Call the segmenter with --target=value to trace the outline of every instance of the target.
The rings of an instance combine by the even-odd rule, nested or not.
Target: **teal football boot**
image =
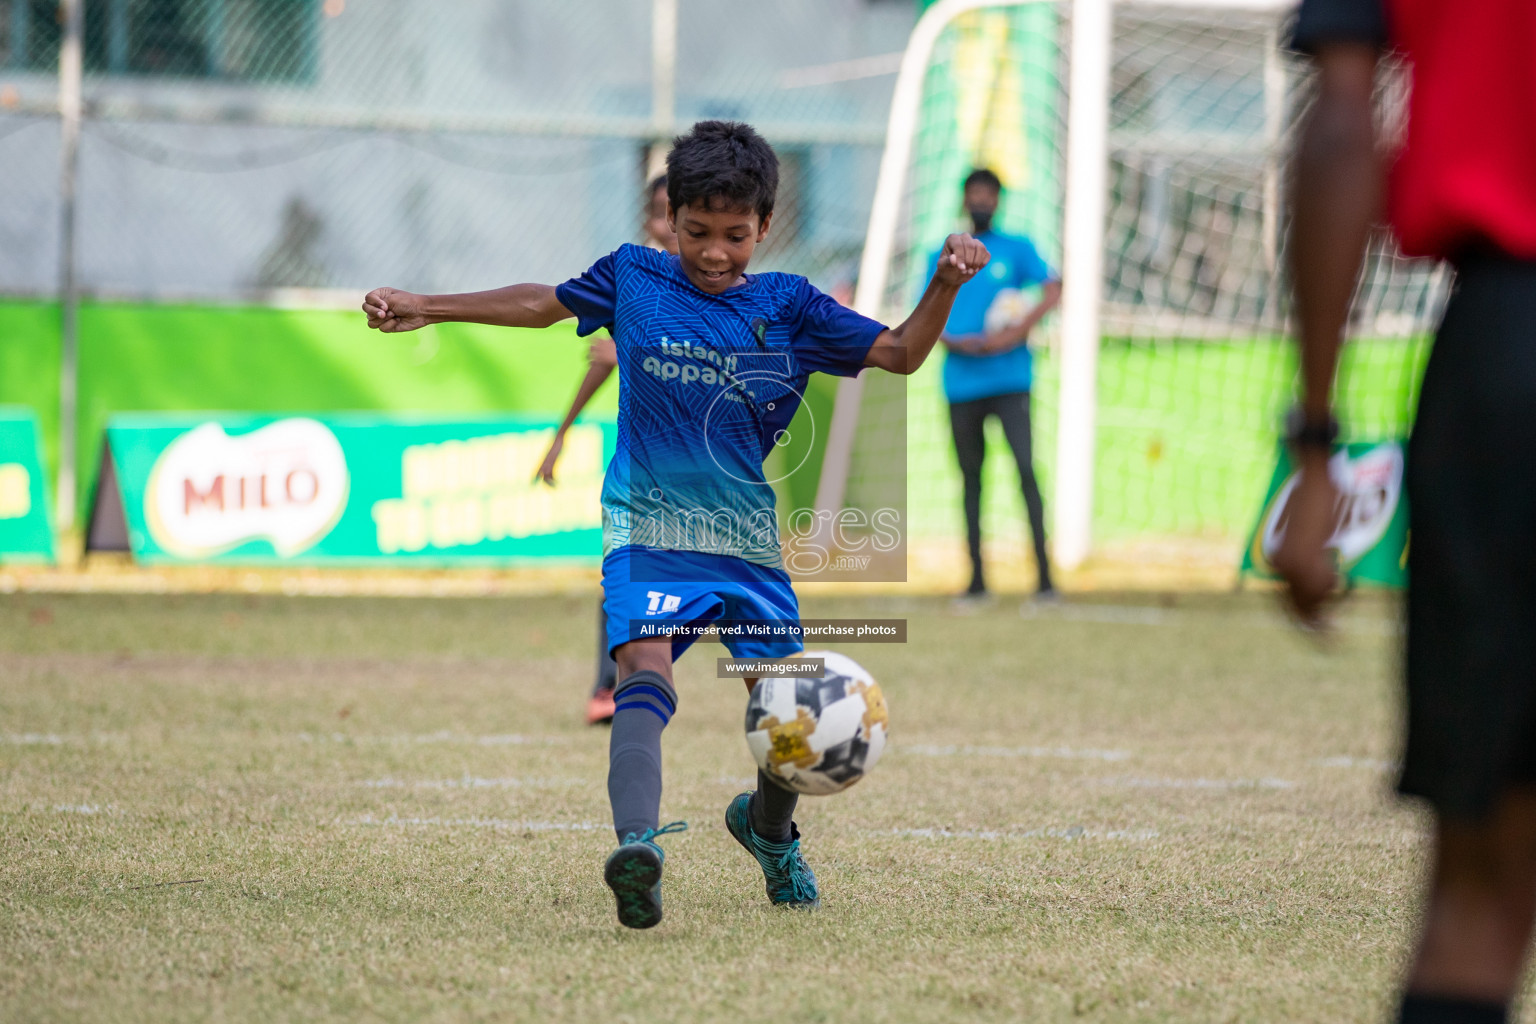
[[[658,837],[687,830],[687,822],[678,821],[658,829],[647,829],[642,834],[629,833],[622,844],[607,858],[604,871],[605,882],[616,896],[618,921],[627,928],[644,929],[653,927],[662,920],[661,886],[664,851],[655,841]]]
[[[819,892],[815,876],[801,854],[798,829],[791,824],[791,839],[787,842],[772,842],[757,835],[751,827],[749,805],[753,794],[749,791],[736,797],[727,808],[725,819],[729,832],[757,861],[765,875],[767,896],[774,905],[811,910],[819,905]]]

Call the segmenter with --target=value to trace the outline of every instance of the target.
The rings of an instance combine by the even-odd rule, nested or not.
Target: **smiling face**
[[[689,204],[670,212],[670,220],[676,233],[680,261],[686,275],[695,286],[710,294],[720,294],[740,283],[757,244],[767,235],[772,215],[760,219],[754,211],[712,208],[713,204],[699,204],[699,209]]]

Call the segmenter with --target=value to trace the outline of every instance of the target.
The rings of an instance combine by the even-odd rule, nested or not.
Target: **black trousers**
[[[1536,264],[1483,254],[1459,262],[1457,280],[1425,372],[1405,470],[1413,540],[1409,548],[1406,651],[1407,727],[1400,792],[1427,798],[1444,819],[1481,821],[1509,788],[1536,786],[1536,454]]]
[[[972,569],[971,592],[985,590],[980,517],[982,485],[982,471],[985,455],[984,424],[989,415],[998,417],[1016,462],[1031,530],[1038,571],[1039,589],[1046,590],[1052,588],[1045,536],[1043,502],[1032,464],[1032,446],[1029,392],[1013,392],[970,401],[950,403],[950,416],[955,447],[964,483],[963,491],[968,543]]]

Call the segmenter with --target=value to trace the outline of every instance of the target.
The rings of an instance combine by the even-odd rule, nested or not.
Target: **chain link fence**
[[[471,289],[521,280],[558,281],[637,233],[650,145],[701,117],[739,118],[757,124],[783,157],[785,188],[764,265],[804,273],[828,288],[850,277],[865,226],[894,63],[915,15],[911,4],[886,0],[739,5],[680,0],[673,67],[659,68],[653,58],[653,4],[644,0],[564,0],[560,3],[402,0],[83,0],[84,105],[79,178],[78,278],[85,293],[213,299],[287,288],[359,289],[385,281],[422,290]],[[0,0],[0,162],[7,189],[0,211],[0,293],[52,293],[59,259],[57,68],[62,35],[55,2]],[[676,94],[672,110],[655,110],[656,78],[664,73]]]

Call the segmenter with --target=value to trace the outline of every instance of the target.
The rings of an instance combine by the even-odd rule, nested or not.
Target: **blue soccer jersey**
[[[774,491],[764,477],[763,461],[791,423],[811,371],[855,376],[883,325],[847,309],[798,276],[779,273],[747,274],[738,286],[714,296],[689,282],[676,255],[626,244],[556,290],[559,301],[577,316],[580,336],[605,327],[614,337],[620,380],[617,445],[602,490],[605,554],[627,545],[738,557],[768,568],[782,569]]]

